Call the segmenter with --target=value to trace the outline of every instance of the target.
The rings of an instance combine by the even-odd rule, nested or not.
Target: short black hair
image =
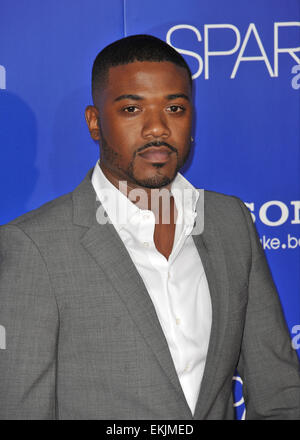
[[[191,87],[192,87],[192,75],[189,66],[181,55],[172,47],[165,42],[156,37],[149,35],[140,34],[126,37],[118,40],[105,47],[97,56],[93,64],[92,73],[92,94],[94,102],[97,94],[106,84],[108,72],[110,67],[129,64],[138,61],[152,61],[156,62],[169,61],[185,69],[187,72]]]

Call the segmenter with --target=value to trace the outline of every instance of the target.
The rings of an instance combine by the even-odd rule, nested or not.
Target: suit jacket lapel
[[[158,320],[154,306],[145,286],[144,283],[123,243],[113,225],[109,223],[102,225],[98,224],[96,218],[96,209],[100,205],[96,203],[96,195],[90,181],[92,170],[90,170],[85,180],[73,191],[74,217],[74,223],[88,228],[81,238],[81,242],[87,251],[104,271],[127,308],[129,313],[164,371],[182,399],[179,399],[186,404],[182,407],[186,413],[186,417],[191,417],[190,411],[185,399],[169,349],[168,345]]]
[[[214,216],[209,210],[204,200],[204,230],[201,235],[192,235],[202,261],[209,287],[211,297],[212,309],[212,324],[209,344],[205,368],[198,399],[194,415],[195,419],[203,419],[209,409],[211,404],[215,398],[216,384],[214,379],[218,368],[221,363],[221,354],[228,315],[228,277],[224,252],[222,247],[218,229],[214,225]],[[198,215],[200,214],[198,204]]]

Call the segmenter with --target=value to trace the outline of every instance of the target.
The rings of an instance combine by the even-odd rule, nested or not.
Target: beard
[[[163,167],[163,164],[153,164],[152,166],[156,168],[158,170],[155,176],[150,177],[143,179],[137,179],[135,175],[134,168],[134,160],[132,160],[129,165],[129,166],[127,170],[127,174],[132,180],[136,184],[142,187],[154,189],[157,189],[162,188],[170,184],[174,179],[176,175],[179,168],[177,166],[172,177],[167,176],[161,171],[158,169]]]
[[[136,177],[135,168],[135,159],[138,151],[134,152],[133,157],[126,169],[121,166],[121,157],[118,152],[111,148],[103,135],[100,124],[99,125],[100,129],[102,153],[105,164],[109,164],[109,168],[113,168],[118,170],[121,180],[127,177],[138,186],[153,189],[157,189],[162,188],[170,184],[176,177],[177,173],[187,160],[191,149],[191,143],[190,143],[186,153],[180,161],[178,159],[178,152],[173,146],[172,149],[176,155],[177,161],[175,169],[172,176],[170,177],[164,174],[163,169],[164,164],[156,163],[151,165],[158,170],[154,176],[143,179]]]

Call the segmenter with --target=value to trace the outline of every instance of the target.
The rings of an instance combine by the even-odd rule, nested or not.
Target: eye
[[[172,113],[178,113],[186,111],[184,110],[186,109],[182,106],[176,105],[172,105],[167,108],[167,110],[168,110]]]
[[[123,111],[129,113],[135,113],[139,111],[138,107],[134,106],[128,106],[124,108],[123,107]]]

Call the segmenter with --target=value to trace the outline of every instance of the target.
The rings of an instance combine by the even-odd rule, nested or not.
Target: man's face
[[[129,64],[112,67],[109,71],[107,84],[95,103],[95,107],[88,107],[86,111],[86,118],[93,138],[100,141],[100,163],[102,169],[118,180],[126,180],[129,185],[151,188],[159,188],[169,184],[175,177],[177,172],[187,159],[191,142],[192,104],[191,88],[187,72],[182,68],[170,62],[134,62]]]

